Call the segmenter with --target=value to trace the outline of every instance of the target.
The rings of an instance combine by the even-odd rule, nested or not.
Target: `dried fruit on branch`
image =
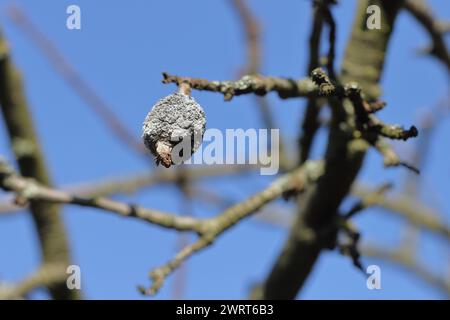
[[[155,155],[157,164],[161,163],[167,168],[174,164],[179,164],[178,159],[185,160],[189,158],[198,148],[201,144],[206,125],[206,121],[205,114],[201,106],[190,96],[181,92],[177,92],[162,99],[157,102],[147,116],[143,125],[143,133],[142,138],[147,148]],[[173,153],[174,146],[184,141],[181,152]]]

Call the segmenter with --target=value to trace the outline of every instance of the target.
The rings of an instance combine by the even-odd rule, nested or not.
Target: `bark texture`
[[[348,114],[352,112],[352,105],[348,100],[340,101],[334,98],[329,100],[334,113],[329,134],[324,173],[315,186],[306,191],[306,195],[302,197],[299,206],[299,211],[292,226],[287,240],[268,277],[261,287],[254,291],[253,297],[260,299],[294,299],[299,291],[304,285],[323,249],[331,244],[325,240],[317,237],[318,232],[332,221],[337,214],[341,203],[349,192],[350,188],[362,165],[364,157],[364,149],[360,149],[350,142],[348,135],[342,128],[348,120]],[[345,53],[340,80],[344,83],[354,81],[358,83],[369,98],[377,98],[380,94],[379,84],[385,60],[385,53],[393,30],[394,22],[403,1],[359,1],[351,36]],[[370,30],[366,29],[367,7],[373,4],[378,5],[381,9],[382,26],[381,30]]]
[[[13,152],[16,158],[20,172],[25,177],[31,177],[46,185],[51,185],[51,181],[34,127],[24,92],[20,73],[11,60],[8,44],[0,32],[0,101],[1,109]],[[70,257],[68,243],[62,219],[60,215],[60,206],[54,203],[42,202],[30,202],[30,209],[40,242],[43,258],[43,264],[49,264],[70,265]],[[79,297],[79,292],[75,290],[69,290],[64,281],[49,288],[51,296],[56,299],[73,299]]]

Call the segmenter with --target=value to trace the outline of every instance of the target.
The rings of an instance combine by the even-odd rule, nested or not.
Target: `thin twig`
[[[261,65],[261,51],[260,30],[260,26],[247,4],[242,0],[232,0],[231,3],[233,8],[236,12],[242,25],[243,32],[246,38],[247,48],[247,59],[246,74],[255,74],[259,73]]]
[[[397,215],[412,224],[430,231],[439,234],[449,241],[450,241],[450,228],[445,222],[438,218],[436,212],[420,203],[410,196],[401,194],[381,195],[371,188],[359,183],[352,188],[351,193],[356,196],[365,199],[373,205],[375,205],[387,210],[391,213]]]
[[[262,58],[261,48],[260,25],[245,1],[241,0],[232,0],[231,3],[237,14],[241,23],[246,40],[247,56],[247,64],[244,74],[255,75],[261,73],[261,66]],[[265,97],[260,97],[254,97],[263,122],[266,128],[278,128],[275,121],[268,99]],[[278,145],[278,149],[281,169],[287,169],[289,166],[285,147],[283,142],[284,140],[282,136],[280,136],[280,141]]]

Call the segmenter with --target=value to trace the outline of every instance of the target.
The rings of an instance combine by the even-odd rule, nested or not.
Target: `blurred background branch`
[[[4,37],[0,32],[0,104],[4,122],[8,132],[11,148],[15,156],[19,169],[24,176],[33,178],[47,185],[51,185],[51,181],[40,145],[34,127],[32,116],[29,110],[23,89],[21,76],[10,57],[9,46]],[[54,203],[42,202],[31,203],[30,209],[39,238],[42,252],[42,259],[44,264],[70,264],[70,253],[63,222],[60,216],[60,207]],[[69,290],[64,282],[49,288],[52,297],[56,299],[75,299],[80,297],[78,290]]]

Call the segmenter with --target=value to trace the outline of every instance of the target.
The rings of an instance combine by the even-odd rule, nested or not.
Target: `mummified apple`
[[[182,150],[185,154],[180,155],[185,159],[190,157],[198,148],[201,144],[206,125],[206,119],[204,111],[200,105],[189,95],[181,92],[177,92],[159,100],[148,114],[144,122],[142,138],[146,146],[156,158],[157,165],[160,163],[167,168],[176,163],[172,151],[174,146],[182,142],[190,141],[189,148],[183,148]],[[187,155],[186,149],[190,149]]]

